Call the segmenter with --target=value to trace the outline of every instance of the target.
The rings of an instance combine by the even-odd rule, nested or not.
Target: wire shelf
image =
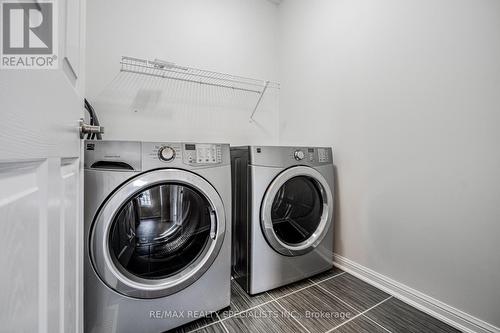
[[[205,85],[219,88],[230,89],[256,94],[256,103],[249,118],[252,120],[265,93],[270,88],[279,89],[280,85],[276,82],[266,81],[229,74],[182,66],[177,65],[177,64],[156,59],[152,60],[141,59],[127,56],[122,56],[121,63],[121,71],[131,73],[140,74],[167,79],[171,79],[193,84]]]

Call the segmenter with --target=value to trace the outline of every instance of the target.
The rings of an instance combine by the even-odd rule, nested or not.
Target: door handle
[[[210,216],[211,224],[210,235],[211,239],[215,240],[217,232],[217,223],[215,213],[215,211],[211,210],[210,211]]]
[[[85,123],[83,118],[82,117],[79,121],[79,126],[80,138],[84,140],[85,135],[90,134],[103,134],[104,132],[104,128],[103,126],[95,125],[90,125]]]

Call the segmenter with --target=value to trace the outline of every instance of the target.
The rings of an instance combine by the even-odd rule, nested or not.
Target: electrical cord
[[[98,119],[97,114],[92,106],[88,101],[87,99],[84,99],[84,104],[85,108],[89,114],[90,118],[90,125],[96,126],[100,126],[99,120]],[[90,134],[90,132],[87,136],[87,140],[92,139],[102,140],[102,134],[99,133],[95,134],[97,133]]]
[[[94,125],[95,123],[94,117],[94,113],[93,109],[88,101],[89,100],[84,99],[84,104],[85,108],[89,114],[90,125]],[[92,134],[90,133],[88,134],[87,135],[87,140],[93,139],[92,138]]]

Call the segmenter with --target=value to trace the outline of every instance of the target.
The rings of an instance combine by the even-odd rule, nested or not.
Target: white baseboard
[[[492,325],[475,317],[442,302],[376,272],[335,253],[334,255],[334,265],[339,268],[384,291],[422,311],[462,331],[470,333],[500,333],[500,328]]]

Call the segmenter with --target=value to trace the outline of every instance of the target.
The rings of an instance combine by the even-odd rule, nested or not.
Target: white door
[[[2,247],[0,254],[0,332],[81,332],[83,327],[82,220],[82,198],[81,143],[78,133],[78,121],[83,115],[83,44],[84,2],[79,0],[56,0],[54,4],[55,42],[58,47],[59,69],[0,69],[0,243]],[[36,14],[31,24],[36,25]]]

